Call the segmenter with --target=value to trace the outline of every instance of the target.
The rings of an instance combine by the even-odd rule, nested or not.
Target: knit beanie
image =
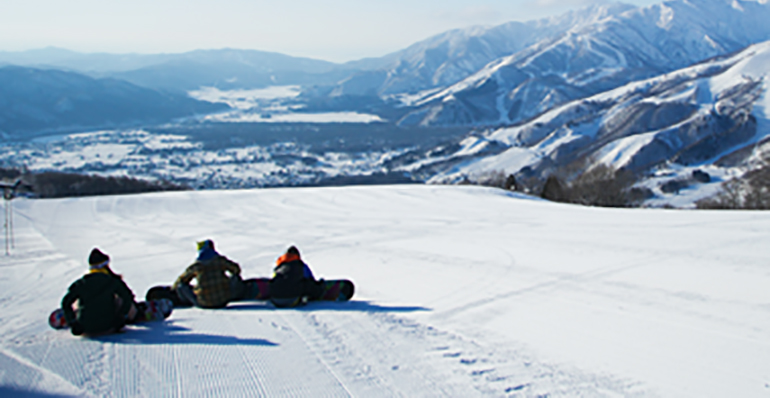
[[[88,261],[91,269],[97,269],[102,268],[109,265],[110,260],[109,256],[100,251],[98,248],[94,248],[91,252]]]
[[[198,255],[197,260],[200,261],[206,261],[218,256],[219,255],[214,248],[214,242],[209,239],[203,241],[197,242],[198,251]]]
[[[200,251],[208,249],[214,249],[214,243],[211,239],[207,239],[202,241],[197,242],[197,247],[198,251]]]

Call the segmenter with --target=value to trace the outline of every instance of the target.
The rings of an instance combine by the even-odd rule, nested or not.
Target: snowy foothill
[[[692,397],[765,397],[770,395],[770,244],[770,213],[746,211],[685,211],[654,209],[603,209],[551,203],[499,190],[467,186],[402,185],[394,186],[192,191],[48,200],[20,199],[13,200],[14,246],[0,260],[0,395],[67,396],[339,396]],[[123,334],[88,339],[48,328],[47,318],[72,282],[85,273],[88,253],[97,246],[112,257],[112,266],[141,299],[150,286],[170,283],[195,257],[195,241],[212,238],[220,252],[241,264],[245,277],[269,277],[274,261],[290,244],[297,245],[318,278],[350,278],[358,286],[353,301],[342,303],[313,303],[298,309],[277,309],[261,301],[231,303],[225,310],[176,309],[167,321],[128,327]]]

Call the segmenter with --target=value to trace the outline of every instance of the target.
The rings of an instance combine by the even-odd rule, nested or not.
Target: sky
[[[289,55],[341,62],[385,55],[447,30],[478,25],[494,25],[512,21],[526,21],[558,14],[604,0],[282,0],[143,0],[121,1],[85,0],[0,0],[0,51],[21,51],[52,46],[83,52],[134,53],[176,53],[200,49],[237,48],[279,52]],[[654,0],[633,0],[624,2],[642,6],[659,2]]]

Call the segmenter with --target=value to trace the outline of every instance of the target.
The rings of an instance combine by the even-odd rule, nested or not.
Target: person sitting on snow
[[[198,249],[198,256],[195,262],[188,267],[176,280],[172,288],[180,298],[187,301],[193,305],[204,308],[223,308],[231,301],[239,299],[243,292],[243,283],[240,276],[241,270],[238,264],[221,255],[215,250],[213,241],[205,240],[197,243]],[[189,286],[194,278],[197,284],[193,287]]]
[[[110,258],[95,247],[91,252],[88,260],[89,264],[89,273],[72,283],[62,300],[61,304],[65,319],[70,326],[71,332],[75,335],[97,335],[110,333],[118,331],[127,323],[133,322],[137,314],[137,308],[134,299],[134,295],[119,275],[114,273],[109,267]]]
[[[322,284],[316,281],[309,267],[301,259],[299,251],[294,245],[287,249],[286,253],[277,259],[273,277],[270,283],[270,300],[277,307],[291,307],[303,304],[310,300],[316,300],[322,295],[323,289]]]

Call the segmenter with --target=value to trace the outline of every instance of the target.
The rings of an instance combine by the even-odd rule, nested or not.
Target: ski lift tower
[[[5,235],[5,249],[6,255],[10,255],[10,248],[14,248],[13,221],[13,216],[12,201],[16,196],[16,192],[22,183],[20,178],[19,180],[12,184],[0,181],[0,188],[2,188],[3,192],[5,215],[4,229]]]

